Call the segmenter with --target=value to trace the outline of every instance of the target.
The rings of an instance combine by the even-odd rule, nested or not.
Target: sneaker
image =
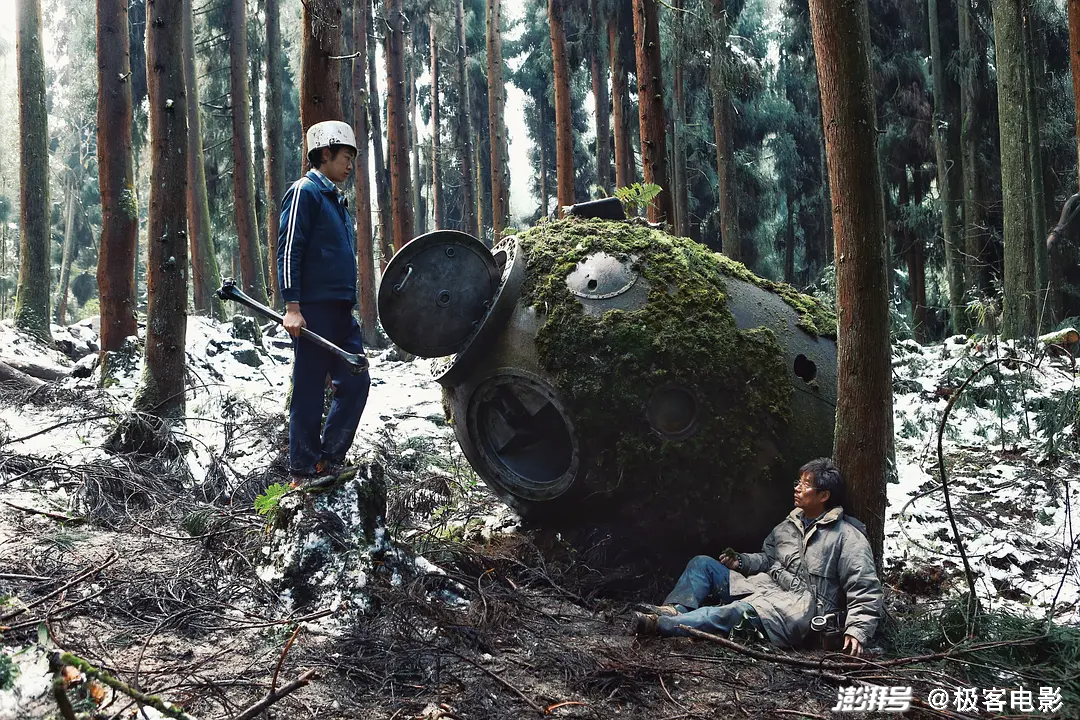
[[[316,464],[316,474],[319,476],[323,476],[336,477],[342,473],[346,467],[344,463],[336,462],[323,459]]]
[[[634,612],[631,621],[631,633],[640,636],[655,635],[658,631],[658,626],[659,618],[657,615],[638,612]]]
[[[654,605],[646,603],[639,603],[633,608],[638,612],[652,615],[673,617],[680,614],[677,608],[672,605]]]

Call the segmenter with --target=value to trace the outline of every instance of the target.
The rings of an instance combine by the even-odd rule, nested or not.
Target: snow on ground
[[[966,590],[961,561],[946,514],[937,461],[938,427],[950,394],[975,370],[989,359],[1013,357],[1034,364],[1004,363],[991,366],[969,383],[950,414],[943,441],[954,514],[975,575],[977,592],[986,606],[1044,615],[1053,602],[1058,621],[1076,624],[1080,584],[1075,562],[1067,562],[1068,549],[1080,525],[1078,492],[1076,456],[1053,459],[1044,454],[1047,438],[1038,432],[1035,411],[1077,386],[1077,374],[1066,359],[1037,358],[1032,351],[1013,343],[957,336],[937,345],[923,347],[910,340],[895,345],[893,353],[895,429],[898,483],[889,486],[885,546],[886,565],[913,571],[923,568],[944,568],[953,579],[948,588],[959,593]],[[1074,431],[1069,425],[1059,432],[1059,440]]]
[[[1080,587],[1075,563],[1065,562],[1070,541],[1080,524],[1076,459],[1049,461],[1043,452],[1046,439],[1037,432],[1035,410],[1076,385],[1077,375],[1065,361],[1041,359],[1038,367],[997,365],[970,384],[952,412],[944,439],[954,510],[985,603],[1043,614],[1054,601],[1060,621],[1076,622]],[[897,483],[889,484],[886,529],[886,567],[893,572],[943,568],[950,578],[949,591],[963,591],[961,566],[945,511],[936,458],[937,427],[949,394],[977,367],[990,358],[1012,355],[1034,362],[1033,354],[1014,345],[958,336],[929,347],[905,340],[893,348]],[[239,337],[233,325],[191,316],[188,323],[189,392],[183,433],[192,439],[188,462],[197,483],[205,476],[213,455],[222,455],[231,481],[269,465],[281,448],[270,447],[262,433],[246,433],[230,420],[248,417],[283,419],[291,369],[291,341],[280,331],[264,334],[258,346]],[[429,437],[439,447],[456,449],[452,431],[445,423],[439,386],[430,378],[427,361],[400,362],[384,351],[370,357],[372,386],[353,452],[355,459],[368,453],[386,427],[402,438]],[[108,418],[71,424],[6,446],[5,450],[75,463],[108,458],[99,446],[111,427]],[[2,411],[0,430],[5,438],[21,438],[65,420],[95,414],[90,409],[29,403]],[[61,381],[64,388],[80,391],[117,413],[129,408],[142,358],[110,388],[98,389],[97,373]],[[38,346],[0,322],[0,356],[70,368],[75,362],[64,354]],[[53,331],[73,357],[96,349],[95,322],[89,321]],[[1005,392],[1019,397],[1024,384],[1022,402],[999,404]],[[63,504],[64,495],[52,497],[53,504]]]

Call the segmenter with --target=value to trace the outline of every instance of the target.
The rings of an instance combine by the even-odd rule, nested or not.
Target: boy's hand
[[[719,561],[724,565],[731,570],[737,570],[739,567],[739,563],[736,551],[732,548],[728,547],[723,551],[719,557]]]

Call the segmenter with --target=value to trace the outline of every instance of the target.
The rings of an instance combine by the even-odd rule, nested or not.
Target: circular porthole
[[[573,423],[552,386],[538,377],[515,370],[504,369],[480,384],[469,398],[466,420],[468,431],[478,450],[488,478],[514,496],[529,500],[549,500],[561,495],[573,484],[578,469],[578,447]]]
[[[680,441],[692,436],[698,427],[698,404],[696,396],[691,390],[679,385],[670,385],[657,389],[649,403],[647,414],[649,425],[655,433],[667,440]]]

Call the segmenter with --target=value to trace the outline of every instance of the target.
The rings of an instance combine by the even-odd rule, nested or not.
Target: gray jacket
[[[874,634],[881,619],[882,590],[875,568],[872,552],[861,523],[857,519],[845,517],[842,507],[835,507],[821,516],[808,532],[804,533],[803,510],[797,507],[767,536],[761,553],[738,553],[739,571],[730,573],[731,598],[746,601],[755,608],[771,641],[782,648],[798,646],[808,635],[812,616],[847,609],[845,633],[865,644]]]

